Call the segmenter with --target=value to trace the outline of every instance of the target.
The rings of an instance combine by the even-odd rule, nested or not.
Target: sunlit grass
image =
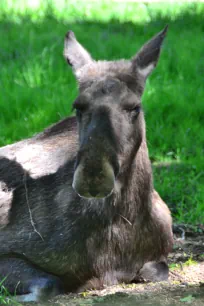
[[[98,1],[44,1],[40,0],[30,1],[21,0],[15,1],[0,0],[0,34],[1,38],[0,57],[0,145],[4,145],[30,136],[71,113],[71,105],[77,94],[76,83],[70,68],[66,64],[62,56],[64,36],[67,30],[72,29],[78,38],[96,59],[108,59],[131,58],[146,40],[169,24],[169,30],[158,67],[148,81],[143,99],[147,128],[148,144],[151,158],[155,163],[168,162],[168,166],[154,167],[155,186],[170,207],[176,220],[184,222],[204,223],[204,219],[203,156],[204,131],[203,127],[204,99],[204,59],[203,55],[204,45],[203,27],[204,3],[179,3],[141,4],[128,2]]]
[[[20,304],[16,301],[14,299],[10,294],[6,287],[5,288],[4,283],[6,278],[2,278],[4,279],[0,279],[0,305],[12,305],[21,306],[21,304]]]
[[[78,0],[46,0],[48,1],[40,0],[1,0],[1,10],[0,14],[4,16],[9,14],[12,19],[20,22],[19,16],[27,15],[30,14],[33,21],[38,21],[44,18],[48,10],[57,18],[66,21],[68,16],[69,21],[83,20],[85,19],[89,21],[99,21],[108,22],[113,19],[117,19],[121,22],[130,22],[138,23],[151,22],[152,19],[158,17],[163,18],[167,17],[174,21],[179,15],[189,11],[198,13],[202,12],[202,4],[198,4],[195,6],[190,3],[185,2],[175,3],[172,6],[172,1],[165,1],[158,3],[141,3],[136,3],[133,1],[96,0],[90,0],[86,1]]]

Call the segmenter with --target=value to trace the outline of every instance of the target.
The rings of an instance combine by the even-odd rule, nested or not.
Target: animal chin
[[[113,188],[110,192],[104,195],[105,194],[98,194],[95,196],[92,195],[88,192],[84,192],[86,193],[81,194],[75,190],[75,191],[80,198],[87,199],[105,199],[109,197],[113,194],[114,189]]]
[[[88,188],[88,186],[84,185],[85,184],[81,185],[76,184],[76,180],[74,180],[72,186],[72,187],[77,194],[82,198],[91,199],[103,199],[109,197],[113,193],[114,189],[114,187],[115,183],[112,188],[108,188],[108,186],[105,187],[107,188],[102,189],[101,187],[100,190],[92,188]]]

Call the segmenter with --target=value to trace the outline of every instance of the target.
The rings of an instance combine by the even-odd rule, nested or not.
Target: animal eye
[[[142,108],[138,105],[136,106],[131,110],[137,113],[139,113],[141,109]]]
[[[126,110],[131,113],[133,112],[137,114],[140,112],[141,108],[141,107],[142,106],[138,105],[132,108],[133,107],[131,107],[127,109]]]

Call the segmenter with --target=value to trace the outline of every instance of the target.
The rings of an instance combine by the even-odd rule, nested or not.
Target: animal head
[[[80,196],[88,198],[103,198],[109,196],[116,187],[116,183],[120,176],[128,167],[136,155],[139,148],[143,140],[145,140],[145,123],[141,103],[141,99],[145,84],[146,79],[157,65],[163,41],[167,31],[167,26],[159,33],[150,40],[129,60],[105,61],[95,61],[88,52],[77,40],[73,32],[69,31],[65,38],[64,55],[69,65],[71,65],[79,86],[79,94],[73,105],[76,112],[79,134],[79,146],[73,182],[73,188]]]

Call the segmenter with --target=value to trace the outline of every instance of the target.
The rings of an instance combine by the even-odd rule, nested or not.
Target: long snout
[[[76,193],[80,196],[86,198],[104,198],[110,195],[113,191],[115,183],[115,175],[113,167],[108,161],[103,161],[98,169],[92,165],[89,165],[88,169],[84,161],[81,161],[77,167],[74,174],[73,182],[72,186]]]

